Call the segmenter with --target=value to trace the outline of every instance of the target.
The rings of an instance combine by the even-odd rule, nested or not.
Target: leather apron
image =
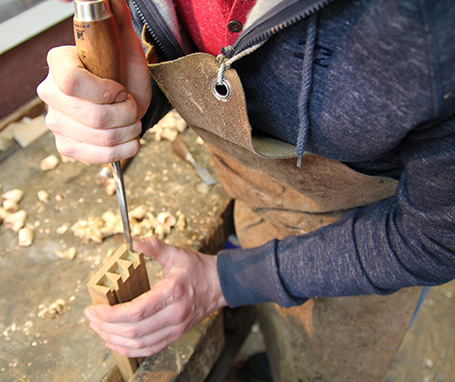
[[[296,167],[295,147],[276,140],[253,137],[248,119],[245,98],[241,82],[235,70],[229,69],[223,74],[230,88],[219,91],[215,85],[219,67],[218,60],[209,54],[195,53],[173,61],[158,63],[150,49],[147,56],[151,74],[177,111],[205,141],[210,149],[218,177],[229,194],[236,200],[234,212],[235,226],[242,247],[249,248],[261,245],[273,238],[280,239],[289,235],[305,234],[335,221],[345,214],[349,209],[370,204],[393,195],[397,184],[393,179],[362,175],[339,162],[308,153],[304,154],[301,168]],[[331,298],[315,298],[298,307],[283,308],[273,303],[258,304],[258,313],[275,381],[283,382],[310,381],[343,382],[348,381],[359,382],[380,381],[393,359],[406,332],[418,300],[421,288],[406,288],[388,296],[377,295]]]

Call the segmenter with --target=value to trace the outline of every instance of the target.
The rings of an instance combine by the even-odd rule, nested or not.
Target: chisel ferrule
[[[78,1],[74,1],[75,10],[74,15],[74,19],[79,22],[90,22],[103,20],[108,18],[112,16],[109,6],[108,2],[104,0],[84,1]]]

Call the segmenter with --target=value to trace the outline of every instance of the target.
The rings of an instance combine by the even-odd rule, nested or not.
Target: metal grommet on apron
[[[218,79],[214,79],[212,82],[211,90],[216,99],[220,101],[227,102],[232,98],[232,86],[230,82],[226,79],[224,77],[219,84]]]

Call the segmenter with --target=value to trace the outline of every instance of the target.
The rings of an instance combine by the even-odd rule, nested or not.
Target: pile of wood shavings
[[[48,317],[50,318],[54,318],[65,313],[69,311],[70,309],[66,300],[59,298],[54,302],[47,306],[40,305],[40,311],[39,311],[37,316],[40,318],[44,318]]]
[[[19,246],[26,247],[32,245],[35,235],[34,227],[27,223],[27,212],[19,207],[24,195],[24,191],[16,188],[3,193],[0,197],[0,201],[2,202],[2,207],[0,207],[0,223],[3,223],[6,228],[16,233],[18,237],[18,242]]]
[[[164,139],[166,140],[173,141],[177,138],[178,134],[183,133],[187,127],[186,121],[179,115],[177,111],[173,109],[168,113],[155,125],[148,131],[155,134],[155,141],[160,141]]]
[[[144,205],[140,205],[129,212],[131,231],[133,237],[139,237],[154,236],[161,240],[170,233],[173,228],[181,230],[185,228],[186,224],[186,219],[184,215],[178,211],[175,216],[169,212],[162,212],[155,216]],[[85,242],[93,241],[97,243],[102,243],[105,238],[115,234],[123,233],[123,226],[120,214],[116,214],[111,211],[107,211],[100,217],[96,216],[92,216],[85,219],[78,220],[71,228],[73,235],[80,238]]]

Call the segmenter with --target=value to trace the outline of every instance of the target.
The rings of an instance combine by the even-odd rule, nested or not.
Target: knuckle
[[[147,348],[147,347],[146,343],[142,340],[134,340],[131,345],[133,349],[137,350],[141,350]]]
[[[127,349],[125,349],[121,347],[115,347],[115,352],[122,356],[123,356],[127,357],[131,355],[130,354]]]
[[[46,97],[46,81],[48,80],[47,78],[37,86],[36,90],[38,97],[44,101],[44,100]]]
[[[86,116],[87,120],[87,125],[93,128],[97,129],[101,129],[106,127],[108,118],[106,113],[105,111],[96,109],[97,110],[87,110]]]
[[[131,98],[130,100],[129,98],[129,119],[128,124],[134,124],[137,120],[138,110],[136,102]]]
[[[173,288],[171,296],[171,300],[173,301],[177,301],[184,297],[186,293],[186,289],[185,286],[180,283],[176,283]]]
[[[133,132],[135,137],[139,137],[139,136],[142,131],[142,124],[140,120],[137,120],[133,125]]]
[[[111,103],[112,101],[113,96],[112,95],[109,91],[105,90],[101,90],[95,94],[94,99],[95,103],[102,104]]]
[[[99,130],[97,134],[97,140],[100,146],[104,146],[109,147],[114,145],[118,143],[118,139],[117,134],[115,130]]]
[[[118,152],[118,150],[114,147],[106,147],[104,163],[111,163],[119,160],[122,159]],[[142,314],[139,311],[136,315],[136,313],[133,314],[133,317],[139,317],[138,320],[139,321],[142,319],[140,315]]]
[[[134,328],[131,327],[126,329],[125,330],[123,334],[126,338],[133,339],[134,339],[139,336],[139,331]]]
[[[63,156],[70,158],[75,158],[75,150],[70,147],[70,146],[62,144],[58,144],[57,142],[56,147],[58,152]]]
[[[130,318],[132,322],[138,322],[142,321],[145,317],[145,313],[141,310],[135,310],[131,312]]]
[[[57,133],[59,132],[59,126],[61,126],[57,122],[52,112],[48,112],[45,117],[45,123],[46,125],[52,132]]]
[[[70,72],[67,75],[63,76],[58,76],[56,79],[56,83],[59,90],[64,94],[69,96],[73,96],[77,95],[78,90],[79,86],[80,86],[78,77]]]
[[[180,307],[175,313],[174,320],[179,324],[176,326],[179,326],[183,324],[186,320],[188,318],[190,309],[187,307]]]

